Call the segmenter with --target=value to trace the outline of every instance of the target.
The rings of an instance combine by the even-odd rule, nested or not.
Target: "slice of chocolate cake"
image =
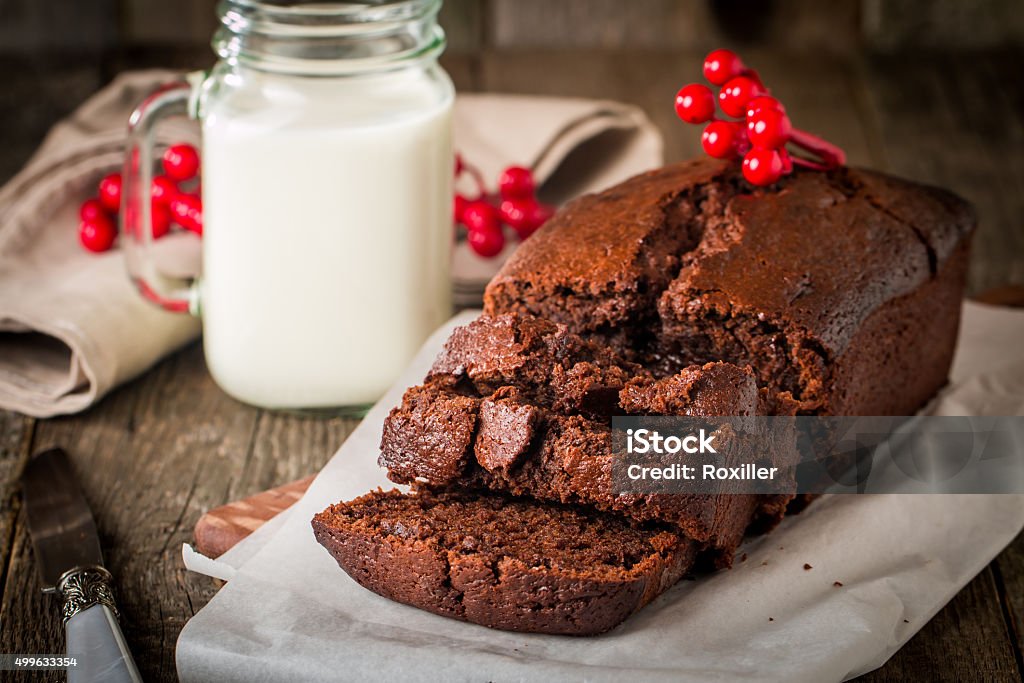
[[[682,536],[657,525],[638,525],[619,517],[562,506],[465,492],[405,494],[377,491],[347,503],[336,504],[316,515],[311,523],[316,537],[350,576],[366,588],[388,598],[439,614],[505,630],[589,636],[609,630],[678,581],[694,565],[696,545]]]
[[[438,378],[449,383],[460,382],[480,396],[485,396],[503,387],[515,387],[525,397],[566,414],[582,414],[598,419],[607,419],[616,412],[618,393],[629,379],[640,376],[649,376],[648,372],[609,348],[571,333],[566,326],[529,315],[510,314],[496,317],[483,317],[455,330],[433,365],[427,381]]]
[[[411,388],[385,421],[379,461],[395,483],[418,483],[435,488],[487,489],[547,501],[579,505],[622,513],[636,520],[668,522],[712,551],[718,564],[728,565],[755,512],[761,507],[762,497],[715,494],[620,493],[616,489],[610,418],[616,414],[650,415],[731,416],[759,414],[762,399],[752,372],[723,362],[690,367],[671,377],[657,381],[647,372],[557,325],[526,315],[510,314],[493,318],[484,316],[454,332],[424,385]],[[733,441],[732,449],[747,448],[756,437]]]

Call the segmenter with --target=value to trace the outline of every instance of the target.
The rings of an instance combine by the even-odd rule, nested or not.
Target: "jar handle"
[[[161,119],[171,116],[191,116],[194,110],[193,99],[195,84],[182,80],[164,85],[144,99],[131,114],[128,126],[128,146],[122,174],[121,238],[128,275],[141,295],[149,301],[169,311],[199,315],[199,288],[197,279],[169,276],[158,269],[153,258],[153,232],[152,189],[155,133],[156,125]]]

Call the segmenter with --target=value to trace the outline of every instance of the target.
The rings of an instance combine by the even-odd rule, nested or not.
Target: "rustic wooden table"
[[[198,342],[163,361],[83,414],[44,421],[0,411],[0,580],[0,653],[60,653],[64,639],[53,598],[41,594],[20,505],[17,480],[29,454],[58,443],[69,451],[97,520],[108,565],[116,576],[126,634],[146,681],[175,680],[174,648],[180,628],[218,590],[213,581],[185,572],[179,554],[200,514],[212,507],[301,477],[320,468],[354,428],[355,420],[307,419],[264,411],[234,402],[212,384]],[[972,294],[1004,283],[1024,283],[1024,88],[1019,77],[1020,54],[994,54],[878,59],[850,63],[821,58],[788,61],[772,55],[748,54],[800,125],[844,146],[853,162],[949,187],[975,202],[982,222],[975,243],[969,286]],[[606,97],[633,102],[645,108],[666,134],[666,158],[679,159],[698,153],[698,131],[675,121],[670,99],[681,83],[697,79],[698,55],[668,53],[525,53],[447,59],[445,63],[460,89]],[[865,680],[1019,680],[1024,673],[1024,539],[1018,538],[882,668]],[[60,681],[64,675],[47,672],[31,679]],[[0,156],[27,152],[25,144],[8,148]],[[6,158],[1,168],[13,170],[23,159]]]

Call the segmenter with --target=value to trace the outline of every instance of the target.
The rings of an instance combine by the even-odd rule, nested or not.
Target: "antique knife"
[[[105,680],[114,683],[141,682],[141,678],[129,651],[118,623],[118,614],[113,598],[110,573],[104,568],[97,531],[91,512],[78,486],[66,455],[61,449],[51,449],[37,455],[30,460],[22,477],[24,505],[35,555],[45,592],[60,594],[68,657],[75,657],[75,666],[68,668],[68,683],[91,683]]]

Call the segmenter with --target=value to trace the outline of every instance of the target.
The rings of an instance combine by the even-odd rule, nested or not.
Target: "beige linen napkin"
[[[77,237],[77,205],[94,192],[99,178],[121,166],[127,119],[134,106],[155,87],[180,76],[167,70],[124,73],[55,127],[23,170],[0,190],[0,406],[40,417],[77,412],[85,409],[117,385],[137,375],[199,334],[199,321],[186,315],[167,313],[144,301],[130,285],[119,249],[96,255],[81,249]],[[506,165],[517,164],[534,167],[546,201],[560,203],[583,191],[596,190],[661,163],[661,137],[639,109],[615,102],[502,95],[459,95],[455,108],[455,147],[493,183]],[[472,257],[457,247],[453,269],[456,279],[469,284],[460,290],[475,295],[499,262]],[[157,140],[162,143],[200,140],[196,123],[174,119],[161,126]],[[196,247],[193,235],[180,234],[161,239],[159,247],[173,252]]]

